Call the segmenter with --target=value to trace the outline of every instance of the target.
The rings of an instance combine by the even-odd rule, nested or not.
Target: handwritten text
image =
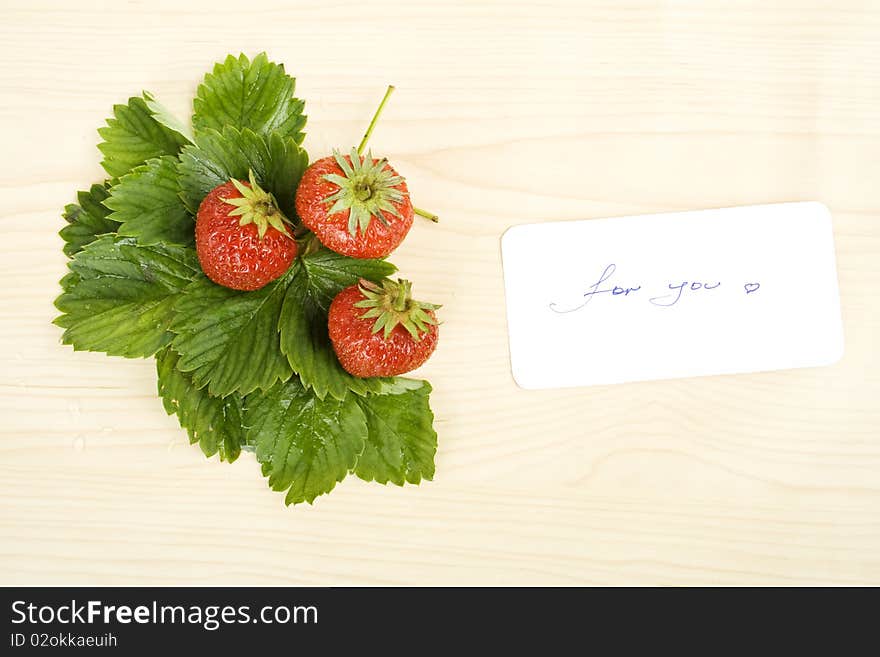
[[[616,265],[612,263],[606,267],[596,282],[589,286],[583,294],[583,300],[577,304],[569,307],[553,302],[548,305],[551,311],[561,314],[565,314],[584,309],[597,296],[619,297],[623,298],[638,297],[642,287],[641,283],[624,285],[610,282],[617,269]],[[666,284],[665,288],[661,288],[662,293],[648,297],[647,301],[656,306],[668,308],[677,305],[684,296],[711,293],[723,284],[718,280],[677,280]],[[752,295],[760,289],[760,282],[747,282],[742,285],[745,295]]]

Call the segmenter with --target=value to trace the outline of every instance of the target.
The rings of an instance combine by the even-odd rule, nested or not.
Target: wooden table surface
[[[0,113],[3,134],[0,286],[0,584],[90,583],[95,584],[880,584],[880,2],[474,2],[226,2],[5,0],[0,33]],[[418,203],[442,214],[442,224],[418,223],[393,258],[424,297],[444,304],[441,345],[421,374],[433,381],[439,443],[436,480],[418,487],[384,487],[350,478],[313,506],[284,507],[281,495],[269,491],[251,454],[231,466],[206,460],[160,406],[152,360],[113,359],[60,346],[52,305],[63,270],[60,211],[78,189],[102,178],[95,130],[116,103],[147,88],[182,115],[204,71],[227,53],[263,51],[297,76],[297,93],[308,102],[307,148],[314,157],[357,141],[387,83],[399,87],[371,141],[407,177]],[[510,375],[498,237],[517,223],[810,199],[825,202],[833,214],[847,346],[842,362],[827,368],[541,392],[519,390]]]

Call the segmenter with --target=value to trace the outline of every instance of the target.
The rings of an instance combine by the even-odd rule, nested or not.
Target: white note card
[[[512,372],[518,385],[529,390],[830,365],[842,358],[844,343],[831,219],[828,209],[818,202],[799,202],[514,226],[501,237]]]

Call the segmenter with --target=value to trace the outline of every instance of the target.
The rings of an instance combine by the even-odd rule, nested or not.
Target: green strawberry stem
[[[313,232],[307,232],[297,239],[299,247],[299,256],[303,257],[315,252],[320,249],[321,245],[320,241],[317,238]]]
[[[393,85],[389,85],[386,92],[371,121],[357,149],[358,155],[362,155],[374,128],[382,112],[387,101],[395,88]]]
[[[411,297],[411,282],[402,279],[398,279],[398,290],[397,295],[393,303],[394,311],[402,312],[406,309],[408,301]]]
[[[439,223],[439,217],[436,215],[430,212],[414,206],[413,209],[414,213],[427,219],[435,223]]]
[[[388,99],[395,89],[394,85],[389,85],[384,96],[379,105],[357,149],[357,153],[360,157],[366,147],[375,126],[381,114]],[[439,217],[435,214],[413,206],[414,213],[427,219],[435,223],[439,223]]]

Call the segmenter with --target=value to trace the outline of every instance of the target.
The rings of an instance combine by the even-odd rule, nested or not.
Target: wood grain
[[[0,435],[0,583],[539,584],[880,584],[880,48],[880,5],[876,2],[470,2],[137,2],[6,0],[0,31],[0,115],[3,137],[0,261]],[[147,88],[183,115],[202,73],[227,52],[264,50],[294,73],[309,114],[307,148],[314,155],[356,142],[387,82],[399,88],[371,142],[406,175],[419,203],[443,216],[438,226],[420,222],[394,259],[424,297],[444,304],[441,345],[422,373],[432,380],[440,441],[436,480],[417,488],[383,487],[350,479],[313,507],[284,508],[280,496],[268,491],[251,456],[232,466],[206,461],[160,407],[152,362],[114,359],[61,347],[52,304],[63,269],[59,212],[76,190],[101,178],[95,131],[114,103]],[[833,212],[847,345],[845,359],[829,368],[529,393],[515,387],[509,372],[499,245],[502,230],[516,223],[807,199],[824,201]]]

